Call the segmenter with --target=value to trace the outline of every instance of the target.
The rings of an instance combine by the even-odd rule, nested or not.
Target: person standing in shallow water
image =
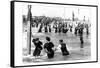
[[[69,55],[69,51],[67,49],[66,45],[63,41],[62,39],[60,40],[59,41],[60,45],[57,47],[60,48],[63,56]]]
[[[49,25],[49,31],[51,34],[51,25]]]
[[[80,48],[81,48],[85,47],[83,46],[84,42],[83,37],[83,29],[85,28],[82,27],[79,29],[80,33],[79,32],[80,40],[80,44],[81,42]]]
[[[33,42],[35,46],[35,49],[33,53],[33,56],[37,57],[40,56],[41,50],[42,50],[42,46],[40,45],[44,44],[40,41],[39,42],[39,38],[35,38],[37,39],[33,39],[32,43]]]
[[[45,27],[45,33],[49,32],[48,31],[47,24]]]
[[[38,32],[42,32],[42,27],[43,29],[42,23],[39,28]]]
[[[54,44],[50,41],[50,37],[46,37],[46,43],[44,44],[44,48],[46,52],[49,59],[53,58],[54,56],[54,49],[53,51]]]

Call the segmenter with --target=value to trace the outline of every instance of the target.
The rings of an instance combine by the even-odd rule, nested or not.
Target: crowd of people
[[[83,34],[85,28],[86,31],[85,31],[87,35],[89,35],[89,31],[90,25],[85,23],[79,23],[75,25],[76,24],[70,24],[66,22],[67,23],[60,22],[62,23],[58,22],[60,23],[52,24],[46,24],[42,23],[38,24],[38,26],[36,25],[39,29],[38,30],[39,33],[43,33],[41,32],[48,33],[52,33],[50,32],[59,33],[67,33],[68,31],[73,32],[74,32],[75,35],[78,35]],[[71,21],[70,23],[72,23]],[[39,26],[39,25],[40,25],[41,26]],[[53,32],[53,30],[54,30],[54,31]]]
[[[33,42],[35,46],[35,51],[34,49],[33,56],[35,56],[37,58],[39,56],[40,56],[42,50],[46,51],[44,52],[48,54],[47,55],[48,59],[50,59],[54,58],[55,51],[60,48],[63,56],[69,55],[69,51],[67,50],[66,43],[64,43],[62,39],[59,40],[59,44],[60,44],[57,48],[53,48],[56,46],[53,44],[53,41],[52,43],[50,37],[46,37],[46,44],[45,42],[43,46],[43,43],[38,39],[40,38],[33,39],[33,41],[31,42]]]
[[[68,31],[72,33],[74,33],[75,36],[79,36],[81,45],[81,48],[83,48],[84,39],[83,41],[84,28],[86,30],[85,33],[88,37],[89,33],[89,29],[91,27],[87,24],[83,23],[79,23],[75,26],[71,24],[65,23],[59,23],[57,24],[53,24],[53,26],[50,24],[46,25],[42,24],[40,24],[38,32],[41,33],[43,32],[43,27],[44,29],[44,33],[52,33],[53,31],[51,30],[54,30],[54,33],[62,33],[67,34]],[[52,26],[52,27],[51,28],[51,26]]]
[[[62,22],[56,23],[53,22],[53,26],[52,23],[47,24],[49,23],[47,23],[43,24],[45,23],[41,23],[35,24],[38,29],[38,33],[53,33],[51,32],[58,33],[62,33],[67,34],[68,31],[74,33],[75,36],[79,36],[81,45],[80,44],[80,48],[83,48],[84,46],[83,47],[84,41],[83,39],[84,29],[86,30],[85,33],[87,35],[89,35],[89,31],[90,25],[89,25],[85,23],[78,23],[75,25],[76,24],[71,24]],[[34,43],[35,47],[35,49],[33,53],[33,56],[37,57],[40,56],[42,50],[43,50],[47,53],[47,57],[50,59],[54,57],[55,51],[55,49],[56,51],[59,47],[61,51],[63,56],[68,55],[69,55],[69,51],[67,50],[66,43],[63,42],[63,39],[60,39],[59,42],[60,46],[56,47],[58,48],[52,49],[56,46],[53,44],[53,41],[52,43],[50,37],[46,37],[46,43],[44,43],[44,46],[41,40],[40,42],[39,38],[33,39],[32,42]]]

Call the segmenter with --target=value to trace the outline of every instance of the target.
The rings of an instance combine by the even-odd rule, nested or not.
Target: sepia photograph
[[[69,63],[75,63],[80,62],[78,63],[84,62],[97,61],[97,44],[96,33],[97,27],[96,29],[97,19],[96,13],[97,11],[96,6],[83,5],[67,4],[48,3],[36,2],[23,2],[18,1],[14,2],[14,8],[15,13],[14,17],[15,27],[15,56],[15,66],[31,65],[35,66],[34,65],[52,64]]]

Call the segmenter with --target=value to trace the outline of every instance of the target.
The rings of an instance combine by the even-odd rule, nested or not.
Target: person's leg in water
[[[84,44],[83,37],[84,36],[80,36],[80,38],[81,46],[79,47],[83,48],[83,42]]]

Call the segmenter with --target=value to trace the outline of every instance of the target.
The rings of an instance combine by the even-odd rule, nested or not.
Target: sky
[[[72,18],[72,12],[74,12],[76,18],[77,16],[79,19],[83,19],[85,15],[86,20],[87,19],[90,19],[91,17],[91,8],[90,7],[78,6],[65,5],[61,5],[47,4],[43,4],[29,3],[31,4],[27,3],[23,3],[22,6],[22,11],[23,15],[27,15],[28,9],[28,5],[32,5],[32,10],[31,8],[32,16],[43,16],[56,17],[68,18]]]

